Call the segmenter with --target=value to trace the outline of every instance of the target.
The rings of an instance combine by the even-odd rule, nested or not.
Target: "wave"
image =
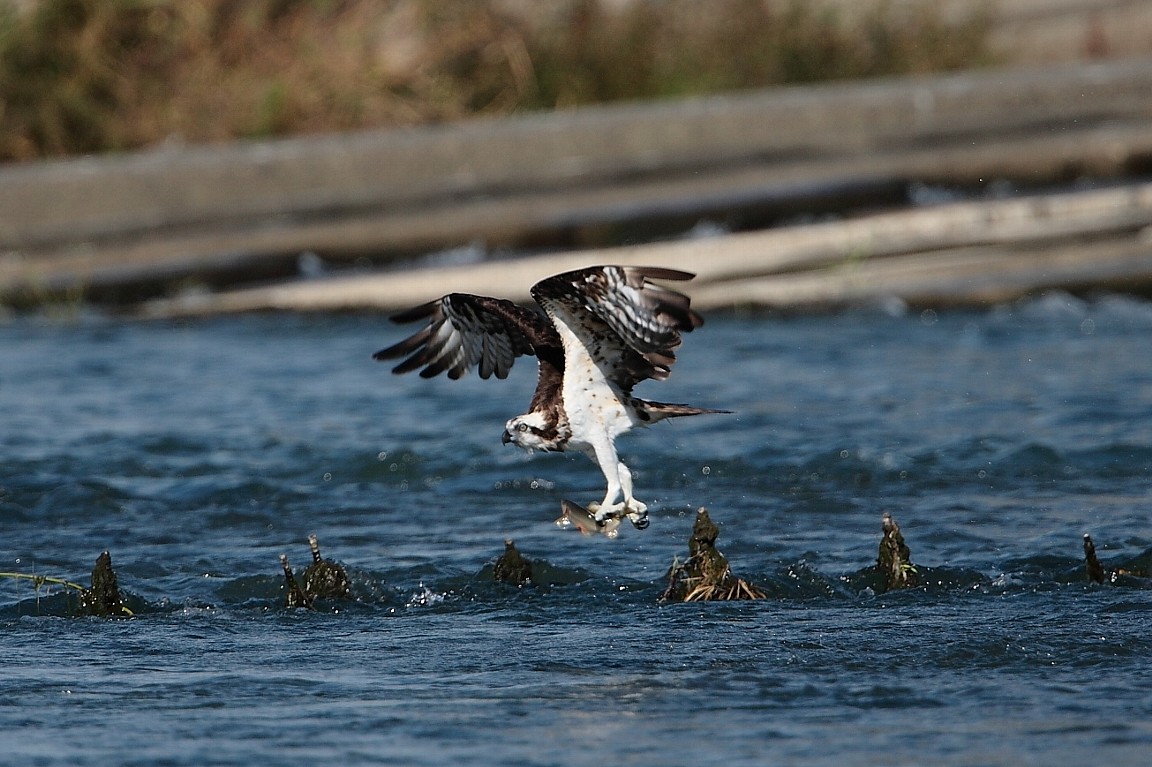
[[[907,606],[938,604],[940,599],[991,599],[1014,594],[1054,593],[1070,598],[1093,589],[1110,589],[1118,592],[1152,590],[1152,551],[1152,547],[1138,554],[1105,563],[1111,576],[1103,587],[1089,582],[1083,560],[1067,556],[1039,555],[1005,561],[990,575],[965,567],[916,565],[909,588],[889,590],[880,571],[871,566],[844,573],[828,573],[803,559],[766,569],[740,571],[740,575],[760,588],[768,602],[798,606],[842,606],[867,603],[881,595]],[[476,610],[517,613],[527,601],[540,606],[550,602],[562,609],[581,611],[602,609],[605,599],[628,611],[656,605],[667,576],[644,581],[592,572],[585,568],[559,565],[533,558],[533,577],[526,585],[497,583],[491,561],[468,573],[424,565],[403,567],[385,572],[346,567],[351,592],[346,599],[318,599],[315,610],[332,613],[404,614],[430,610],[441,612]],[[174,593],[148,598],[132,588],[131,577],[120,576],[125,602],[138,619],[185,612],[222,611],[240,615],[287,611],[285,579],[270,566],[268,572],[231,577],[198,578],[169,574],[159,578]],[[77,617],[84,613],[76,591],[62,586],[0,578],[0,618]]]

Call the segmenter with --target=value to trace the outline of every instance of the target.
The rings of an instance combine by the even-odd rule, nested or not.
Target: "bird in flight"
[[[530,451],[582,451],[598,464],[608,484],[602,503],[588,505],[598,523],[626,516],[640,530],[648,526],[646,505],[634,497],[631,472],[618,456],[614,440],[634,427],[645,426],[667,418],[728,411],[644,400],[632,395],[633,386],[647,379],[664,380],[669,376],[682,335],[702,325],[703,319],[691,309],[688,297],[651,281],[690,281],[693,273],[654,267],[596,266],[551,276],[535,284],[530,291],[542,312],[502,299],[455,292],[391,317],[397,323],[425,321],[423,329],[374,355],[377,360],[406,358],[392,370],[398,375],[419,369],[422,377],[431,378],[443,373],[456,380],[477,367],[481,378],[506,378],[517,356],[532,354],[538,359],[538,383],[527,413],[507,420],[502,440]]]

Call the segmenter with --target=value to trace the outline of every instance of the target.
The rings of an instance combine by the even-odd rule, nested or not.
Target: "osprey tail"
[[[704,414],[727,414],[733,411],[725,410],[704,408],[683,404],[664,403],[644,400],[636,398],[633,403],[641,419],[647,422],[652,423],[668,418]]]

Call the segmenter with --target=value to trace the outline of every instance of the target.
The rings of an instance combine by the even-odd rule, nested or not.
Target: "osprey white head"
[[[556,431],[553,424],[549,424],[543,412],[533,412],[524,415],[518,416],[507,421],[502,437],[502,441],[505,445],[510,443],[528,451],[555,451],[559,449],[556,439]]]

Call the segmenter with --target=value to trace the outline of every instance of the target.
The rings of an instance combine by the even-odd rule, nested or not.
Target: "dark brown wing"
[[[425,327],[406,339],[373,355],[376,360],[407,358],[393,369],[393,373],[402,374],[421,368],[420,375],[428,379],[446,371],[450,379],[456,379],[478,366],[481,378],[487,379],[494,374],[501,379],[506,378],[516,357],[527,354],[536,354],[539,346],[557,347],[559,343],[555,330],[542,315],[505,300],[460,293],[454,293],[391,317],[394,322],[404,323],[427,319]]]
[[[559,313],[565,314],[572,328],[598,364],[609,366],[617,383],[627,390],[640,381],[650,378],[662,380],[668,377],[684,332],[689,332],[703,324],[702,318],[690,309],[690,299],[683,294],[660,286],[649,280],[686,281],[692,279],[694,274],[677,270],[647,267],[597,266],[562,274],[542,280],[533,287],[532,294],[555,320],[563,320]]]

